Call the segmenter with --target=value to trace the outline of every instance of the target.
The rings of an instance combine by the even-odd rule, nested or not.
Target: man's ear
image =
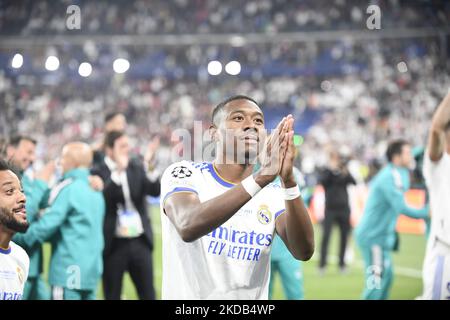
[[[9,159],[13,158],[13,157],[15,153],[15,148],[12,146],[10,145],[6,147],[6,158]]]
[[[209,127],[209,131],[210,137],[212,141],[217,142],[219,139],[218,135],[218,131],[217,127],[214,124]]]

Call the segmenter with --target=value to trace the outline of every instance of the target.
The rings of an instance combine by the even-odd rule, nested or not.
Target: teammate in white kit
[[[12,242],[11,239],[16,232],[25,232],[28,227],[25,205],[26,199],[19,179],[15,173],[11,171],[7,163],[0,159],[0,300],[22,300],[24,285],[27,279],[29,266],[29,258],[25,251],[19,246]]]
[[[439,106],[433,117],[427,148],[424,157],[424,162],[423,171],[430,197],[431,215],[431,228],[426,251],[423,268],[423,277],[424,289],[421,298],[437,300],[450,299],[450,189],[450,94],[449,92]]]
[[[302,200],[293,173],[293,163],[295,150],[293,142],[293,119],[291,115],[284,118],[270,136],[266,138],[263,113],[255,100],[245,96],[235,96],[219,104],[213,111],[213,123],[210,130],[216,145],[216,157],[213,163],[197,163],[182,161],[171,165],[162,176],[161,208],[163,251],[162,299],[268,299],[268,289],[270,270],[270,254],[273,237],[276,231],[286,244],[293,256],[300,260],[309,260],[314,252],[314,237],[312,223]],[[257,157],[260,161],[260,169],[255,172],[254,164]],[[281,183],[272,183],[279,174]]]

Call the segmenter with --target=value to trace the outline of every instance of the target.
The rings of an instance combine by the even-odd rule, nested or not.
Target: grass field
[[[316,251],[311,260],[303,263],[305,299],[311,300],[330,299],[359,299],[364,285],[363,270],[363,265],[360,254],[351,241],[354,252],[354,258],[352,263],[349,267],[348,273],[344,275],[340,274],[335,261],[338,245],[338,229],[334,229],[330,244],[330,263],[325,275],[320,276],[317,271],[321,233],[320,226],[316,225],[315,229]],[[421,293],[422,287],[421,273],[422,263],[425,251],[425,236],[402,234],[400,240],[400,252],[393,254],[395,278],[389,299],[413,299]],[[150,211],[154,233],[155,249],[153,253],[154,265],[154,280],[157,298],[160,299],[162,254],[161,249],[161,234],[159,210],[158,206],[153,206]],[[137,295],[129,275],[126,274],[123,281],[123,293],[122,298],[130,300],[137,299]],[[280,281],[276,278],[274,293],[274,299],[285,299]],[[45,261],[45,274],[47,274],[50,251],[49,245],[46,244],[44,249]],[[97,299],[103,299],[101,285],[99,285]]]

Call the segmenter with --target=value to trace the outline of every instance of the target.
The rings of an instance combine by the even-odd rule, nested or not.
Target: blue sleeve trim
[[[194,193],[198,195],[198,192],[195,190],[190,188],[182,187],[176,187],[171,191],[166,194],[163,199],[163,204],[167,198],[171,195],[175,193],[182,192],[190,192]]]
[[[275,213],[275,221],[278,217],[279,216],[285,212],[285,209],[283,209],[279,210],[279,211]]]

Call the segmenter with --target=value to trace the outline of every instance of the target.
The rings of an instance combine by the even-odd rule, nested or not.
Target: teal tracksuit
[[[63,179],[51,192],[49,198],[49,206],[42,217],[35,223],[31,225],[25,234],[20,234],[25,245],[31,248],[47,240],[51,240],[52,248],[52,253],[49,270],[49,282],[53,289],[53,298],[58,291],[59,298],[68,299],[94,299],[97,286],[103,270],[102,251],[104,246],[103,233],[103,223],[105,208],[104,200],[101,192],[94,191],[90,186],[88,180],[89,173],[88,169],[73,169],[63,175]]]
[[[301,261],[298,260],[293,257],[280,237],[276,235],[272,243],[271,262],[271,273],[269,287],[269,298],[273,299],[273,293],[274,277],[276,273],[279,273],[284,291],[285,298],[289,300],[304,300],[304,295],[303,274]]]
[[[393,270],[391,252],[396,249],[398,243],[398,239],[396,231],[396,226],[399,214],[404,214],[413,218],[424,218],[428,216],[428,205],[421,209],[415,209],[408,206],[405,201],[404,194],[410,187],[409,171],[405,168],[395,166],[390,163],[379,172],[373,179],[371,183],[368,197],[362,218],[355,231],[355,238],[358,245],[361,250],[365,265],[365,288],[363,294],[363,299],[387,299],[393,279]]]
[[[24,289],[23,300],[46,300],[50,299],[50,294],[48,286],[41,277],[43,260],[42,246],[38,245],[34,247],[26,250],[30,260],[29,274]],[[27,221],[31,224],[35,223],[39,218],[39,212],[46,196],[48,196],[49,189],[47,183],[38,179],[32,179],[27,175],[22,173],[21,178],[22,185],[26,198]],[[25,245],[21,242],[19,236],[14,236],[12,240],[23,247]]]
[[[300,300],[304,299],[302,262],[294,258],[282,240],[279,236],[275,236],[272,244],[271,259],[271,273],[269,287],[269,298],[272,299],[274,280],[275,273],[280,273],[281,281],[283,286],[286,299],[291,300]],[[303,176],[298,169],[294,167],[294,175],[299,186],[302,191],[302,196],[306,204],[309,197],[304,189],[305,183]]]

